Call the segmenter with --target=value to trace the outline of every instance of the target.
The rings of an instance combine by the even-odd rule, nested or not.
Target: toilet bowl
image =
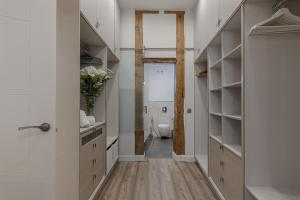
[[[162,138],[168,138],[170,133],[170,125],[168,124],[159,124],[158,126],[158,130],[161,137]]]

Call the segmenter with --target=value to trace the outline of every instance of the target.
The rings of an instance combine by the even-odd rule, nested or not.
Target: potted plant
[[[86,110],[87,115],[89,116],[93,115],[93,111],[96,100],[102,90],[103,90],[105,81],[111,79],[111,76],[105,71],[101,69],[97,69],[93,66],[89,66],[82,69],[80,73],[80,91],[85,100]],[[95,118],[94,116],[90,117],[90,118],[92,122],[95,122]]]

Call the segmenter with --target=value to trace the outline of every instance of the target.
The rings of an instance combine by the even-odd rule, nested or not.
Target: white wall
[[[135,13],[134,9],[121,9],[121,48],[135,48]],[[194,14],[191,10],[186,10],[185,17],[185,48],[194,48],[194,28],[193,30],[194,22]],[[169,46],[176,47],[176,44],[170,44],[170,41],[167,42],[163,39],[170,37],[174,38],[174,35],[176,35],[176,32],[173,33],[173,36],[170,36],[170,31],[162,31],[159,40],[153,41],[158,45],[157,47],[152,45],[151,44],[152,48],[160,48],[165,46],[167,47]],[[149,27],[155,27],[159,26],[161,25],[153,25],[150,23],[155,23],[158,19],[162,18],[162,20],[166,22],[170,22],[174,21],[169,17],[164,16],[166,15],[154,15],[152,17],[147,15],[145,22],[149,24],[144,24],[145,27],[148,27],[145,31],[149,31]],[[166,24],[166,26],[171,28],[176,27],[176,25]],[[149,33],[144,33],[144,35],[149,36]],[[159,44],[165,44],[164,46]],[[150,38],[151,40],[151,35]],[[175,42],[177,41],[172,41]],[[153,42],[149,43],[150,44]]]
[[[135,13],[134,9],[121,9],[121,66],[120,77],[125,76],[130,76],[132,81],[134,82],[134,52],[133,48],[135,47]],[[120,153],[123,154],[132,152],[134,156],[134,106],[132,109],[134,98],[132,97],[127,97],[133,100],[132,101],[124,99],[124,103],[121,99],[130,94],[129,93],[122,96],[120,101],[121,117],[121,126],[126,127],[125,122],[129,120],[132,127],[129,132],[121,129],[120,144]],[[185,89],[186,93],[185,98],[185,109],[190,108],[194,109],[194,67],[193,63],[194,59],[194,51],[190,50],[186,50],[185,61],[185,65],[186,69],[185,74]],[[189,114],[185,113],[185,137],[186,155],[194,155],[194,113]],[[185,48],[194,48],[194,15],[192,11],[186,9],[185,20]],[[173,51],[148,51],[145,56],[160,57],[175,56],[177,51]],[[170,33],[165,33],[160,38],[160,40],[154,42],[164,44],[163,38],[168,37]],[[120,80],[121,93],[125,93],[124,87],[127,82]],[[133,119],[122,120],[122,117],[132,118]],[[146,21],[153,21],[155,17],[153,19],[149,19]],[[125,112],[131,113],[127,116]],[[128,66],[123,66],[126,62]],[[128,70],[121,69],[125,67]],[[155,48],[155,45],[150,47]],[[132,49],[130,51],[126,48]],[[123,133],[127,132],[127,134]]]
[[[145,64],[144,77],[145,82],[144,89],[144,105],[147,106],[148,110],[147,114],[145,114],[144,124],[145,132],[145,139],[148,137],[151,131],[150,126],[151,128],[151,120],[153,117],[153,125],[154,131],[153,136],[159,136],[154,132],[158,132],[158,124],[170,124],[171,131],[173,128],[174,111],[175,77],[175,69],[173,64],[163,64],[165,65],[157,64]],[[169,93],[168,99],[162,98],[163,99],[157,99],[154,102],[151,98],[150,93],[154,91],[159,94],[163,93]],[[163,70],[165,74],[156,74],[156,70]],[[162,107],[167,107],[167,113],[162,112]],[[163,76],[161,80],[157,82],[157,78],[159,75]],[[159,85],[152,85],[153,81],[154,83],[160,82]],[[163,94],[158,96],[163,97]]]

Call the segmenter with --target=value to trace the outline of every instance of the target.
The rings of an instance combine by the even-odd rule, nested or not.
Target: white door
[[[47,200],[54,199],[54,183],[55,161],[54,157],[55,119],[55,78],[56,54],[55,50],[56,46],[55,30],[56,22],[56,2],[43,0],[0,0],[0,114],[0,200]],[[43,132],[37,128],[27,129],[19,131],[19,127],[42,124],[43,123],[48,123],[52,126],[48,132]]]

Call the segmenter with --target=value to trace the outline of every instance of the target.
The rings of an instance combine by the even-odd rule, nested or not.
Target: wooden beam
[[[175,122],[174,149],[176,154],[179,155],[184,155],[185,153],[185,144],[184,121],[184,97],[185,93],[184,89],[185,85],[185,65],[184,63],[185,59],[185,55],[184,32],[184,14],[181,13],[176,15],[176,49],[177,47],[176,56],[177,61],[176,70],[176,97],[175,101],[176,103]]]
[[[177,62],[176,58],[152,58],[148,57],[150,58],[143,58],[143,62],[146,63],[175,63]]]
[[[143,93],[144,73],[143,52],[143,13],[139,11],[136,11],[135,14],[135,154],[138,155],[144,155],[144,141],[143,108]]]

